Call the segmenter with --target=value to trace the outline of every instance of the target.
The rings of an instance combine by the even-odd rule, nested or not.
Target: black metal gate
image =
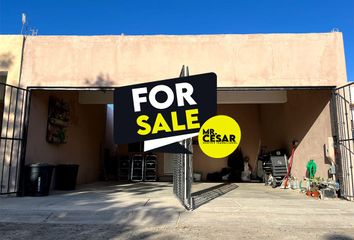
[[[26,128],[24,125],[28,116],[27,106],[29,94],[27,94],[28,90],[2,83],[0,83],[0,121],[1,130],[0,141],[0,195],[11,194],[18,193],[20,188],[20,172],[22,172],[24,164],[24,154],[26,141]]]
[[[354,152],[354,142],[353,135],[354,131],[353,118],[353,110],[354,110],[352,102],[352,87],[354,83],[351,83],[344,86],[340,87],[336,89],[333,95],[334,116],[335,126],[335,147],[337,168],[337,172],[336,176],[340,184],[341,196],[349,200],[354,200],[354,178],[353,174]]]

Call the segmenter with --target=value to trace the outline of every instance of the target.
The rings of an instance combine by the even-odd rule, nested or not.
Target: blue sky
[[[25,11],[30,26],[38,29],[39,35],[110,35],[123,33],[127,35],[156,34],[220,34],[231,33],[235,34],[250,33],[290,33],[329,32],[335,28],[343,32],[347,65],[348,80],[354,80],[354,0],[221,0],[182,0],[178,1],[158,0],[48,0],[0,0],[0,34],[19,34],[21,29],[21,13]]]

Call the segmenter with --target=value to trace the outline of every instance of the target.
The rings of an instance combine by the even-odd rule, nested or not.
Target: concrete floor
[[[26,197],[22,198],[4,197],[0,198],[0,229],[1,239],[20,239],[34,237],[38,239],[176,239],[257,239],[261,238],[272,239],[354,239],[354,203],[342,200],[319,200],[311,199],[293,190],[272,189],[261,184],[250,184],[244,183],[235,185],[235,189],[224,194],[199,207],[191,213],[185,210],[172,194],[172,183],[149,183],[121,184],[97,183],[91,185],[87,185],[74,192],[64,193],[54,193],[47,197]],[[193,191],[197,192],[218,185],[210,183],[198,183],[193,186]]]

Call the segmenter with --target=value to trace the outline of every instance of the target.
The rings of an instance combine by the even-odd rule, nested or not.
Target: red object
[[[319,194],[320,195],[318,191],[312,191],[311,196],[315,198],[319,198]]]
[[[285,178],[284,189],[286,189],[288,184],[289,177],[290,175],[293,162],[293,159],[296,146],[294,145],[293,144],[292,151],[290,158],[290,162],[289,162],[287,174]]]

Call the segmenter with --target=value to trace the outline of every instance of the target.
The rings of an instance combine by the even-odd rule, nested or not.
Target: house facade
[[[112,111],[109,105],[113,103],[112,88],[116,87],[177,77],[182,66],[187,64],[191,75],[208,72],[217,73],[218,114],[230,115],[239,123],[242,133],[240,148],[249,161],[251,169],[256,170],[260,150],[272,151],[283,148],[289,155],[293,141],[300,142],[295,151],[292,175],[299,179],[306,177],[306,165],[310,159],[317,163],[317,177],[329,178],[328,168],[333,164],[339,164],[338,176],[348,188],[345,193],[350,199],[353,194],[353,173],[351,156],[344,158],[340,148],[334,149],[333,142],[338,142],[338,119],[336,107],[333,107],[333,94],[336,88],[347,84],[342,33],[337,32],[313,34],[258,34],[246,35],[134,36],[0,36],[0,61],[12,64],[0,64],[3,82],[30,92],[30,98],[26,103],[29,107],[18,110],[29,114],[17,114],[11,107],[12,97],[6,88],[3,100],[3,122],[8,123],[10,118],[14,119],[14,124],[2,125],[4,147],[23,133],[17,130],[22,122],[27,122],[26,135],[21,143],[17,143],[19,151],[13,156],[13,146],[2,150],[4,155],[2,163],[5,174],[1,177],[7,179],[2,191],[8,191],[10,185],[16,192],[16,186],[12,182],[19,178],[21,171],[15,171],[18,165],[40,162],[55,164],[70,163],[80,164],[78,183],[89,183],[102,179],[104,149],[108,150],[110,157],[130,156],[129,145],[114,145],[112,134]],[[70,115],[65,144],[55,144],[48,142],[48,106],[51,96],[60,99],[68,105]],[[207,174],[219,171],[227,166],[227,159],[212,159],[203,154],[197,144],[193,144],[193,169],[202,174],[202,179],[206,180]],[[158,174],[161,178],[172,174],[172,166],[169,154],[157,153],[158,162]],[[17,106],[26,100],[24,92]],[[24,160],[13,163],[18,158]],[[13,167],[12,173],[6,174]]]

